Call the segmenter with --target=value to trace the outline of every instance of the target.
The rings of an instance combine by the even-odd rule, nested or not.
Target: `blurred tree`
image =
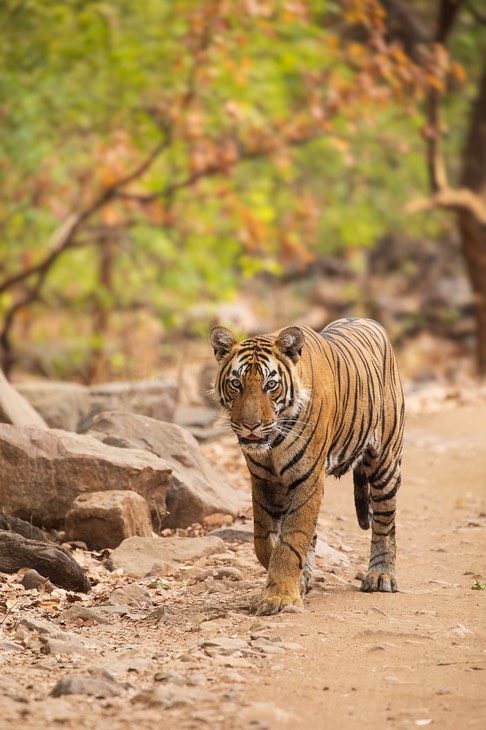
[[[460,11],[467,9],[476,26],[483,27],[483,42],[475,60],[479,76],[476,95],[471,106],[457,184],[451,186],[449,181],[447,153],[444,152],[443,141],[446,130],[442,114],[447,85],[441,84],[430,88],[427,101],[427,124],[423,131],[426,142],[426,155],[431,193],[431,197],[412,203],[408,209],[413,211],[426,210],[438,207],[456,211],[461,238],[461,245],[471,284],[476,317],[477,347],[477,366],[479,374],[486,375],[486,121],[486,30],[486,12],[483,16],[477,11],[474,3],[463,0],[439,0],[435,32],[432,39],[437,48],[442,50],[445,57],[447,47],[453,42],[451,38],[457,26]],[[462,76],[462,68],[458,67],[458,73]]]
[[[421,124],[419,107],[426,93],[439,94],[453,78],[457,86],[463,72],[426,33],[403,3],[373,0],[241,0],[159,0],[110,2],[105,0],[4,0],[0,8],[0,25],[4,38],[0,86],[0,165],[4,194],[0,204],[0,268],[1,360],[8,373],[21,346],[19,321],[27,337],[30,319],[42,309],[62,313],[68,327],[89,316],[92,330],[81,337],[81,372],[86,379],[96,378],[113,312],[148,306],[170,323],[182,307],[198,300],[202,292],[218,298],[235,290],[238,276],[308,262],[312,250],[331,250],[343,246],[369,245],[397,219],[397,207],[407,199],[410,187],[425,187],[416,149],[412,165],[413,133]],[[409,153],[408,167],[391,176],[404,154]]]

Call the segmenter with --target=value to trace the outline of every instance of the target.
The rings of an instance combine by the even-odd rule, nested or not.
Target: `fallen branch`
[[[57,545],[36,540],[27,539],[18,534],[0,530],[0,572],[14,573],[23,568],[32,568],[45,577],[49,578],[53,584],[72,591],[87,592],[91,589],[91,584],[80,566],[67,550]]]
[[[26,538],[52,544],[53,540],[46,532],[26,521],[13,516],[0,512],[0,530],[8,531],[16,533]]]

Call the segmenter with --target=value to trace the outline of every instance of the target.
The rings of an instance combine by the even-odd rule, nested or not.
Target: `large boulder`
[[[142,448],[163,459],[172,471],[167,497],[167,508],[168,514],[163,521],[163,527],[186,527],[196,522],[201,523],[207,515],[218,512],[236,515],[243,507],[247,497],[240,492],[231,487],[224,472],[211,466],[204,457],[196,440],[188,431],[179,426],[138,415],[119,412],[102,413],[94,419],[93,425],[94,433],[107,444],[128,448]]]
[[[75,500],[65,519],[65,540],[70,541],[83,541],[90,550],[101,550],[105,548],[115,548],[124,540],[130,537],[139,536],[148,537],[152,536],[152,523],[147,503],[142,496],[130,490],[110,490],[103,492],[95,492],[79,495]]]
[[[48,425],[42,417],[29,403],[7,380],[3,372],[0,369],[0,423],[5,423],[17,426],[30,427],[41,429],[47,429]]]
[[[79,425],[92,411],[90,388],[81,384],[56,381],[48,381],[24,384],[18,384],[16,388],[42,416],[47,423],[49,427],[71,431],[76,431]]]
[[[176,407],[177,389],[177,383],[164,378],[131,382],[119,382],[98,384],[90,386],[90,392],[92,408],[91,417],[106,411],[120,411],[138,414],[161,420],[171,420]],[[90,427],[90,417],[85,421],[85,431]]]
[[[60,430],[43,431],[39,429],[21,428],[0,423],[0,504],[5,512],[48,528],[61,526],[67,513],[77,495],[89,492],[111,490],[133,490],[145,498],[151,512],[154,523],[158,528],[167,508],[166,499],[171,473],[168,463],[153,454],[137,449],[124,450],[103,444],[97,439]]]

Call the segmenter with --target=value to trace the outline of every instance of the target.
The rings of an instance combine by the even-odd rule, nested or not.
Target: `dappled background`
[[[131,0],[5,0],[1,7],[0,203],[0,365],[10,378],[25,374],[90,382],[154,377],[167,368],[208,356],[207,331],[215,322],[231,326],[240,334],[266,331],[294,322],[319,328],[343,314],[373,316],[386,326],[395,344],[405,377],[455,379],[486,372],[486,130],[485,18],[479,2],[376,0],[148,0],[142,3]]]

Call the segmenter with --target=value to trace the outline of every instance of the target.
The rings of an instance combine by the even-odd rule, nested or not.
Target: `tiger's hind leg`
[[[372,532],[369,567],[361,583],[361,590],[368,592],[378,591],[387,592],[396,592],[398,588],[395,572],[396,544],[396,527],[395,523],[396,507],[396,497],[401,481],[401,458],[394,459],[389,456],[384,459],[377,459],[373,465],[366,470],[370,486],[370,498],[372,510]]]

